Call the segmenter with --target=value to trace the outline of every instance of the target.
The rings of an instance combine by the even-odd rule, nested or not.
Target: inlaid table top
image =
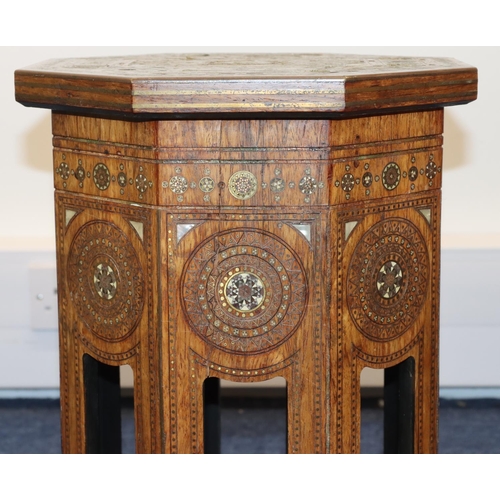
[[[477,69],[450,58],[372,56],[328,54],[254,54],[246,53],[232,54],[215,53],[211,54],[160,54],[110,57],[53,59],[15,72],[16,100],[25,105],[63,110],[87,109],[97,111],[139,114],[164,114],[279,113],[363,113],[383,110],[455,105],[474,101],[477,96]]]

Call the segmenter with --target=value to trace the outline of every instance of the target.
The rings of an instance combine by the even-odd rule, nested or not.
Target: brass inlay
[[[209,193],[213,191],[215,187],[215,181],[210,177],[203,177],[199,182],[199,187],[201,191],[205,193]]]
[[[252,197],[256,194],[258,185],[256,176],[248,171],[239,171],[234,173],[229,180],[228,186],[231,194],[234,197],[241,200],[245,200]]]

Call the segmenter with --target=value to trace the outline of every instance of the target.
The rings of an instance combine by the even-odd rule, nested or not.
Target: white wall
[[[443,240],[443,331],[441,379],[447,385],[479,385],[500,386],[499,369],[489,367],[494,361],[494,353],[500,352],[500,321],[495,311],[499,311],[498,283],[500,276],[498,260],[500,245],[500,173],[496,151],[500,126],[500,99],[496,88],[500,77],[500,47],[0,47],[0,149],[3,155],[0,164],[0,280],[4,286],[0,290],[0,387],[19,387],[40,384],[43,388],[57,382],[57,374],[52,365],[56,355],[56,335],[40,334],[29,330],[29,301],[22,307],[16,301],[29,299],[27,285],[27,267],[33,259],[51,259],[55,245],[54,236],[50,111],[24,107],[14,101],[14,70],[52,58],[118,55],[174,51],[179,52],[263,51],[268,52],[331,52],[394,55],[452,57],[477,67],[479,71],[479,99],[469,105],[447,108],[445,114],[445,144],[442,228]],[[8,367],[24,367],[18,370],[4,370]],[[13,311],[21,316],[12,321]],[[10,293],[8,286],[13,286],[17,293]]]

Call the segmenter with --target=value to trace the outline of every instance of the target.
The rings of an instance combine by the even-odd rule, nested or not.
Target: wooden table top
[[[378,111],[430,108],[469,103],[477,98],[477,69],[450,58],[397,57],[327,54],[253,54],[247,53],[215,54],[158,54],[135,56],[53,59],[15,72],[16,100],[25,105],[58,110],[112,112],[121,114],[174,115],[245,113],[323,114],[370,113]]]

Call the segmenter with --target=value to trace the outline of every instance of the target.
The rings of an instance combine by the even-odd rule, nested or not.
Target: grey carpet
[[[439,454],[500,454],[500,400],[443,400],[440,405],[439,440]],[[0,400],[0,454],[60,454],[60,434],[59,407],[57,401],[15,400]],[[236,403],[223,406],[221,414],[222,437],[221,448],[222,453],[233,454],[279,454],[285,452],[285,411],[282,405],[276,404],[264,409],[258,405],[240,405]],[[363,406],[362,415],[361,452],[373,454],[382,453],[383,425],[383,411],[373,404]],[[122,412],[123,453],[134,453],[133,416],[131,405],[126,405]]]

